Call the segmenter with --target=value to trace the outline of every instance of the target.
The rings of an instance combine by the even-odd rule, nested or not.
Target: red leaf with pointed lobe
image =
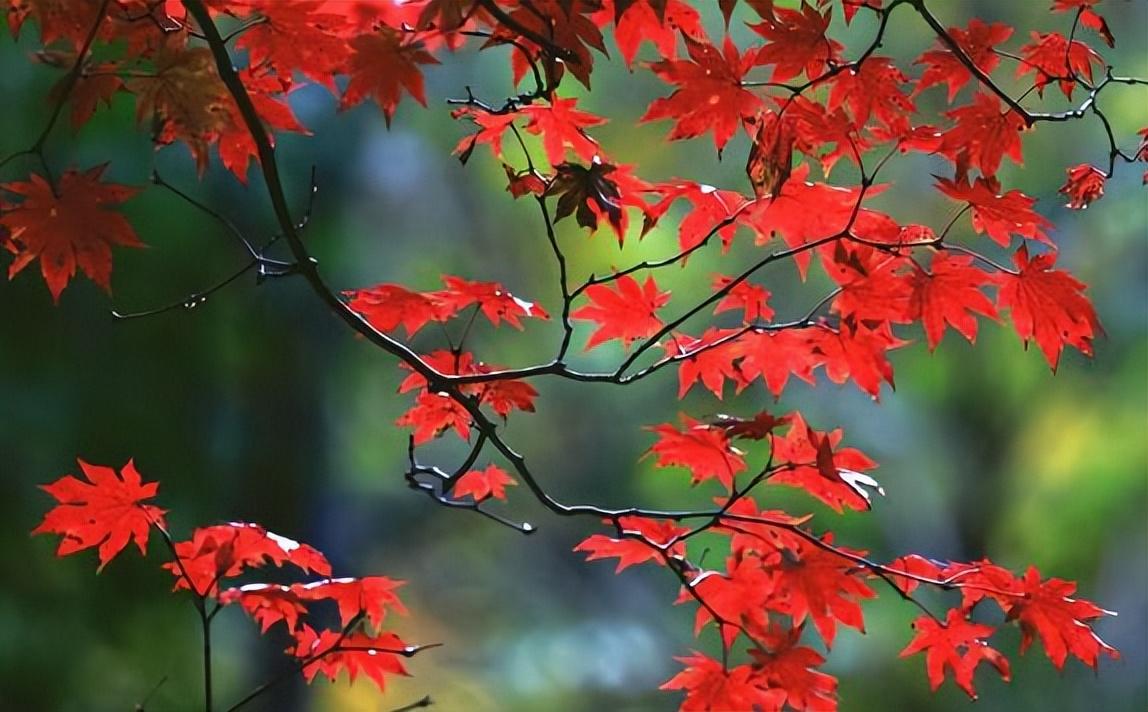
[[[627,349],[635,340],[648,338],[656,334],[662,327],[662,321],[655,313],[669,301],[670,292],[660,292],[652,275],[641,285],[631,276],[625,275],[608,284],[599,284],[588,287],[585,293],[591,303],[573,311],[571,319],[591,321],[599,326],[588,340],[585,349],[589,350],[609,340],[619,339]]]
[[[437,299],[454,314],[472,305],[477,305],[484,316],[496,327],[503,321],[520,330],[524,328],[519,317],[531,317],[545,320],[549,318],[545,310],[535,304],[516,297],[496,282],[469,281],[458,277],[444,276],[443,280],[447,289],[436,294]]]
[[[943,624],[927,615],[921,615],[912,623],[917,635],[899,655],[904,657],[921,652],[926,653],[926,669],[931,689],[936,692],[945,678],[947,670],[952,672],[955,683],[973,699],[977,699],[974,683],[974,673],[980,662],[985,661],[992,665],[1006,682],[1012,679],[1008,659],[983,641],[995,632],[991,626],[970,622],[964,609],[950,609]]]
[[[879,493],[884,494],[877,482],[863,472],[876,468],[876,463],[856,448],[839,448],[844,433],[839,429],[826,433],[815,432],[798,412],[786,416],[792,425],[784,437],[771,436],[772,456],[777,464],[789,465],[770,476],[770,482],[801,488],[838,512],[842,512],[845,507],[856,510],[868,510],[871,506],[869,488],[875,488]]]
[[[814,348],[821,329],[803,328],[774,331],[750,332],[738,340],[738,350],[743,357],[737,367],[743,383],[747,384],[760,377],[766,387],[775,398],[779,398],[788,383],[790,376],[795,376],[808,383],[815,383],[814,369],[824,361]]]
[[[620,516],[618,522],[624,534],[639,535],[641,539],[631,537],[615,538],[600,534],[591,535],[576,546],[573,551],[587,553],[587,561],[618,557],[615,573],[619,573],[628,567],[648,562],[665,565],[664,555],[655,547],[664,547],[681,535],[689,531],[688,527],[679,526],[669,519],[652,519],[636,516]],[[677,541],[666,548],[665,556],[681,559],[686,555],[685,541]]]
[[[308,613],[302,599],[293,587],[275,584],[256,583],[221,591],[218,598],[221,605],[228,605],[238,603],[247,614],[260,625],[260,633],[266,633],[273,624],[282,621],[289,631],[295,631],[299,622],[299,616]]]
[[[648,232],[678,199],[685,199],[691,204],[691,210],[680,222],[678,230],[678,244],[682,251],[693,249],[715,234],[721,239],[724,250],[728,250],[737,227],[735,219],[747,205],[746,199],[736,192],[718,189],[711,186],[690,181],[676,181],[672,183],[658,185],[655,189],[663,197],[647,211],[647,218],[643,233]]]
[[[1079,22],[1082,26],[1087,27],[1097,32],[1109,47],[1114,47],[1115,41],[1105,19],[1092,9],[1101,0],[1053,0],[1052,11],[1057,13],[1070,12],[1079,12]]]
[[[256,4],[262,21],[253,24],[239,38],[235,46],[248,52],[250,66],[268,65],[283,80],[289,83],[296,72],[335,91],[334,76],[340,73],[352,52],[343,31],[346,21],[343,15],[323,11],[313,0],[264,0]]]
[[[416,404],[395,421],[396,425],[413,428],[413,439],[416,446],[433,440],[447,430],[452,429],[463,441],[468,440],[471,421],[470,415],[462,404],[446,394],[423,391],[416,396]]]
[[[783,644],[769,652],[756,649],[749,649],[754,661],[755,675],[766,689],[783,691],[786,708],[802,712],[832,712],[837,709],[837,678],[815,669],[825,662],[825,658],[812,648],[795,645],[800,636],[800,629],[794,629],[793,634],[787,636]]]
[[[777,609],[791,616],[794,626],[799,626],[807,618],[811,619],[827,648],[831,648],[834,641],[838,622],[864,632],[863,616],[859,601],[877,596],[862,579],[864,575],[852,561],[804,541],[798,550],[785,549],[772,569],[776,577],[774,595],[781,599]],[[836,546],[841,551],[860,556],[865,554]],[[832,544],[832,536],[827,533],[822,539],[827,544]]]
[[[976,339],[978,324],[975,313],[994,319],[999,318],[993,303],[982,289],[995,283],[993,275],[972,266],[973,257],[940,252],[934,255],[928,272],[919,268],[911,272],[912,296],[912,309],[922,322],[929,349],[934,350],[941,341],[947,324],[973,344]]]
[[[1006,41],[1015,31],[1006,24],[997,22],[988,24],[978,18],[972,18],[966,29],[954,27],[948,29],[949,34],[972,62],[988,76],[1000,64],[1000,56],[994,52],[994,47]],[[957,94],[974,77],[950,49],[943,47],[927,51],[915,62],[926,67],[915,88],[914,95],[932,86],[944,83],[948,86],[947,102],[951,104]]]
[[[823,74],[829,64],[839,59],[844,46],[825,35],[830,21],[830,12],[820,13],[811,5],[803,2],[800,10],[780,7],[774,9],[772,17],[766,17],[764,22],[749,27],[766,40],[765,46],[759,49],[753,59],[755,65],[774,65],[771,82],[785,82],[803,73],[811,80]]]
[[[771,293],[763,287],[748,281],[741,281],[732,288],[716,305],[714,310],[715,314],[731,310],[742,310],[743,323],[765,322],[773,318],[775,312],[767,303]],[[732,282],[732,278],[722,275],[716,275],[711,286],[715,291],[724,288]]]
[[[57,549],[57,556],[66,556],[88,548],[97,547],[100,570],[132,541],[144,555],[151,525],[163,526],[166,510],[142,502],[157,495],[158,482],[144,482],[130,459],[117,475],[114,468],[90,464],[78,459],[85,482],[69,474],[48,485],[41,486],[58,502],[31,533],[36,534],[60,534],[62,538]]]
[[[1087,164],[1081,164],[1067,169],[1067,179],[1064,185],[1058,190],[1070,198],[1065,207],[1076,210],[1082,210],[1086,208],[1093,202],[1103,197],[1105,186],[1108,176],[1103,170]]]
[[[426,105],[424,81],[420,65],[437,64],[437,60],[416,41],[403,41],[400,33],[384,26],[377,33],[359,35],[349,40],[353,53],[348,61],[349,82],[344,91],[339,103],[341,110],[352,107],[371,97],[382,111],[388,126],[400,101],[404,90],[422,105]]]
[[[1103,332],[1092,304],[1082,293],[1087,287],[1066,272],[1054,269],[1055,253],[1047,253],[1029,258],[1027,248],[1022,246],[1014,255],[1014,262],[1018,270],[1017,274],[997,274],[998,285],[997,308],[1010,310],[1014,327],[1024,342],[1035,341],[1052,369],[1056,369],[1063,346],[1070,345],[1089,357],[1092,353],[1092,341],[1095,335]]]
[[[914,102],[902,87],[909,82],[908,78],[888,57],[870,56],[858,69],[842,72],[833,78],[827,107],[830,112],[843,105],[849,108],[855,127],[860,129],[866,126],[872,116],[876,117],[883,127],[883,136],[901,136],[910,130],[909,118],[916,110]]]
[[[514,486],[518,483],[504,470],[491,463],[485,470],[473,470],[463,474],[451,490],[451,496],[460,499],[469,495],[475,503],[481,502],[491,497],[502,500],[506,500],[505,487]]]
[[[722,398],[726,380],[734,381],[741,388],[746,383],[736,362],[744,355],[740,339],[735,337],[743,330],[739,329],[718,329],[710,328],[698,339],[681,334],[676,334],[664,344],[666,358],[678,359],[679,399],[683,399],[695,383],[699,382],[718,398]]]
[[[1071,45],[1066,37],[1056,32],[1044,34],[1032,32],[1033,42],[1022,47],[1020,52],[1023,59],[1017,67],[1016,76],[1021,77],[1031,73],[1039,95],[1043,95],[1043,88],[1055,80],[1066,97],[1070,99],[1077,83],[1075,79],[1078,75],[1091,82],[1092,78],[1092,65],[1104,66],[1104,60],[1086,44],[1078,40],[1072,40]]]
[[[341,625],[345,626],[361,614],[374,626],[380,626],[385,619],[388,608],[402,615],[407,615],[407,610],[394,591],[406,582],[382,576],[370,576],[359,578],[341,578],[327,579],[293,587],[301,600],[312,601],[332,600],[338,608]]]
[[[178,561],[167,562],[162,567],[177,577],[175,590],[190,588],[201,595],[215,595],[221,580],[238,576],[250,568],[272,563],[279,567],[290,564],[304,571],[326,576],[331,574],[330,564],[322,554],[312,547],[273,533],[256,524],[234,522],[225,524],[194,529],[191,539],[175,543],[174,548]]]
[[[671,59],[676,57],[677,40],[679,32],[695,41],[705,41],[705,31],[698,11],[682,0],[633,0],[623,8],[623,0],[615,0],[615,13],[621,13],[617,16],[614,37],[624,61],[628,67],[632,67],[640,45],[645,41],[652,43],[659,54],[664,58]]]
[[[892,366],[888,360],[887,352],[907,343],[892,335],[887,329],[876,329],[843,318],[837,331],[823,326],[812,330],[813,351],[825,368],[826,377],[839,385],[851,379],[860,389],[875,399],[879,396],[882,381],[894,386]]]
[[[301,672],[309,684],[321,673],[334,682],[344,670],[353,683],[358,675],[364,674],[373,681],[381,692],[385,691],[385,680],[388,675],[407,675],[402,659],[409,651],[408,646],[395,634],[386,632],[375,635],[359,632],[342,635],[337,631],[325,630],[318,632],[304,624],[295,634],[295,645],[287,650],[298,659],[315,661],[302,668]]]
[[[365,289],[348,291],[343,293],[350,298],[348,305],[352,310],[362,315],[374,329],[384,332],[394,332],[401,324],[409,338],[431,321],[444,321],[453,315],[433,294],[415,292],[395,284],[381,284]]]
[[[1015,236],[1053,244],[1044,230],[1052,228],[1052,223],[1032,209],[1038,201],[1018,190],[1012,190],[1002,194],[999,182],[992,178],[978,177],[971,182],[967,180],[954,181],[938,177],[936,185],[939,191],[955,200],[965,202],[971,207],[973,228],[979,234],[986,234],[998,244],[1007,248],[1011,243],[1011,237]]]
[[[659,436],[658,442],[651,447],[650,451],[656,458],[656,463],[659,467],[678,466],[690,470],[692,485],[711,479],[717,479],[727,490],[732,489],[734,477],[747,468],[743,454],[729,443],[728,437],[723,430],[695,420],[683,415],[681,430],[670,424],[657,425],[649,428]]]
[[[741,55],[728,37],[721,51],[712,45],[686,38],[685,41],[690,60],[665,60],[651,65],[651,71],[661,79],[679,87],[668,97],[660,98],[651,103],[641,121],[672,119],[675,123],[668,137],[672,140],[692,138],[712,130],[716,147],[720,152],[732,137],[743,120],[756,116],[762,103],[758,97],[741,86],[742,79],[752,66],[753,54]]]
[[[0,185],[0,190],[19,196],[22,202],[0,213],[0,226],[7,230],[9,242],[15,246],[15,257],[8,270],[9,280],[38,258],[42,274],[55,302],[78,269],[109,293],[113,246],[143,247],[127,219],[113,208],[135,195],[137,189],[122,185],[102,182],[101,178],[107,166],[103,164],[84,171],[68,168],[55,186],[39,175],[33,174],[28,182],[11,182]]]
[[[530,118],[525,127],[528,132],[541,136],[549,163],[554,167],[565,161],[567,149],[572,150],[582,160],[590,162],[601,152],[597,142],[585,133],[585,129],[603,124],[606,120],[598,116],[575,109],[576,99],[555,98],[548,106],[526,106],[519,111]]]
[[[785,691],[778,689],[767,689],[763,682],[759,682],[751,665],[740,665],[729,670],[720,662],[697,652],[690,656],[675,658],[687,667],[658,688],[665,690],[684,690],[686,694],[679,712],[716,712],[720,710],[758,710],[779,711],[784,703]]]
[[[973,103],[948,111],[945,115],[956,121],[956,125],[942,135],[939,151],[953,160],[957,167],[958,178],[963,178],[969,169],[977,168],[987,177],[994,177],[1005,155],[1018,165],[1023,162],[1020,133],[1025,127],[1023,119],[1005,106],[996,97],[981,91],[974,96]]]
[[[1088,601],[1071,598],[1077,584],[1054,577],[1043,581],[1035,567],[1029,567],[1022,580],[1023,598],[1018,598],[1007,612],[1010,620],[1018,620],[1023,635],[1020,648],[1022,654],[1038,635],[1046,654],[1058,670],[1062,669],[1068,656],[1072,655],[1090,667],[1097,668],[1100,654],[1119,659],[1119,653],[1100,638],[1090,627],[1089,622],[1106,615],[1116,615]]]

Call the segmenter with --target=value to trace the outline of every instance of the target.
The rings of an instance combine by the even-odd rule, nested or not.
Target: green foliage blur
[[[392,682],[382,702],[370,682],[282,686],[256,710],[388,710],[430,694],[441,710],[670,710],[679,697],[655,689],[678,669],[672,657],[715,647],[711,635],[692,638],[692,606],[675,607],[677,582],[663,570],[631,570],[615,577],[611,563],[586,564],[570,549],[597,528],[591,520],[558,521],[514,488],[507,512],[541,527],[527,538],[470,513],[445,510],[403,485],[406,433],[392,425],[409,399],[394,392],[403,374],[391,358],[351,335],[296,279],[242,280],[195,309],[117,324],[108,311],[148,308],[195,292],[238,267],[245,256],[218,223],[167,192],[152,187],[126,208],[147,249],[116,252],[113,298],[78,278],[54,307],[35,266],[0,287],[0,568],[0,710],[82,710],[199,709],[200,671],[197,619],[185,596],[173,595],[157,541],[145,560],[129,550],[97,577],[94,554],[56,559],[52,539],[28,535],[51,502],[36,486],[76,471],[74,458],[119,466],[132,457],[147,478],[157,480],[175,532],[227,520],[251,520],[326,551],[340,575],[384,574],[408,581],[401,592],[412,614],[396,625],[410,642],[445,644],[408,662],[413,677]],[[814,526],[836,531],[838,541],[885,559],[909,552],[958,561],[988,556],[1002,565],[1080,581],[1080,595],[1120,613],[1097,628],[1124,656],[1093,673],[1073,660],[1060,676],[1038,649],[1017,657],[1018,632],[1009,627],[999,646],[1014,662],[1013,682],[978,675],[981,710],[1148,710],[1148,382],[1148,204],[1137,167],[1123,167],[1102,200],[1083,213],[1066,210],[1057,191],[1066,165],[1106,160],[1107,144],[1096,121],[1041,126],[1025,138],[1025,166],[1006,168],[1001,181],[1039,197],[1066,267],[1088,284],[1107,333],[1091,360],[1067,352],[1055,377],[1034,348],[1024,351],[1010,327],[985,321],[975,349],[951,332],[932,356],[920,337],[893,355],[898,385],[876,404],[852,387],[793,385],[776,406],[762,390],[722,403],[698,389],[679,405],[671,370],[630,389],[541,380],[537,415],[513,417],[505,432],[557,498],[607,505],[698,506],[710,493],[690,490],[681,471],[655,469],[642,455],[653,440],[642,426],[693,416],[800,408],[816,428],[844,427],[848,442],[875,457],[886,496],[869,513],[838,517],[795,492],[767,490],[761,500],[797,513],[815,512]],[[481,150],[465,168],[449,152],[470,126],[454,122],[443,100],[473,91],[494,101],[511,93],[505,50],[462,53],[427,71],[430,108],[404,102],[389,131],[373,106],[337,115],[330,94],[313,86],[294,93],[292,103],[313,136],[281,136],[280,155],[296,212],[304,211],[312,165],[319,188],[306,238],[332,284],[347,289],[391,281],[432,290],[443,273],[499,282],[557,312],[556,272],[534,207],[509,197],[501,167]],[[63,121],[48,144],[53,169],[111,161],[109,180],[144,186],[153,168],[260,239],[276,231],[256,171],[246,188],[215,165],[201,184],[182,145],[155,152],[123,96],[74,137]],[[612,122],[596,133],[608,153],[649,179],[688,178],[745,191],[746,138],[738,137],[719,162],[708,138],[668,145],[664,125],[634,125],[650,101],[668,91],[649,75],[600,58],[592,94],[569,82],[563,88]],[[921,657],[899,659],[914,611],[886,589],[867,608],[867,634],[843,630],[829,659],[845,710],[967,710],[968,700],[950,683],[930,694]],[[47,90],[61,72],[30,61],[31,31],[19,42],[0,40],[0,155],[30,144],[47,119]],[[265,638],[236,610],[218,620],[217,700],[224,704],[283,668],[281,634]],[[915,157],[890,163],[882,206],[901,219],[943,226],[953,208],[930,187],[929,173],[948,170],[941,162]],[[568,220],[559,227],[578,276],[673,251],[673,220],[641,241],[631,238],[621,251],[607,230],[589,239]],[[554,320],[518,331],[477,326],[467,343],[490,362],[521,366],[549,356],[560,332]],[[1029,29],[1067,31],[1071,15],[1049,15],[1046,1],[934,3],[947,26],[977,15]],[[1121,74],[1148,76],[1144,2],[1102,5],[1119,45],[1104,54]],[[823,293],[823,278],[802,285],[788,264],[763,273],[781,318],[800,315]],[[667,282],[679,307],[706,287],[706,275],[733,268],[750,250],[737,248],[726,258],[708,249]],[[1144,90],[1117,87],[1101,98],[1125,146],[1146,122]],[[883,53],[911,58],[933,43],[918,17],[897,13]],[[436,442],[419,457],[449,467],[461,448]],[[620,352],[606,348],[576,358],[586,367],[608,368]],[[873,31],[863,17],[843,35],[857,48]],[[18,161],[4,168],[1,180],[22,179],[34,165]],[[940,110],[942,90],[920,96],[922,110]],[[428,329],[415,347],[436,348],[443,336]],[[1048,109],[1069,106],[1050,87]]]

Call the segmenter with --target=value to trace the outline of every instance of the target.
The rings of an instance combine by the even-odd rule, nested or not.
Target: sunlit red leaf
[[[1106,173],[1100,169],[1088,164],[1081,164],[1067,169],[1067,178],[1065,184],[1058,190],[1070,199],[1066,206],[1071,209],[1081,210],[1086,208],[1093,202],[1103,197],[1106,182],[1108,177]]]
[[[1036,341],[1049,365],[1055,370],[1062,350],[1068,344],[1086,355],[1091,355],[1094,335],[1103,331],[1091,302],[1082,293],[1087,287],[1066,272],[1054,269],[1055,253],[1047,253],[1029,258],[1027,248],[1022,246],[1014,255],[1014,262],[1018,270],[1016,275],[1005,273],[997,275],[998,287],[997,308],[1010,310],[1014,327],[1026,344],[1031,340]]]
[[[946,670],[951,672],[957,685],[973,699],[977,699],[974,683],[974,672],[981,661],[989,662],[1006,682],[1011,679],[1010,666],[1007,658],[983,641],[995,632],[991,626],[971,622],[963,610],[955,608],[949,610],[945,621],[941,622],[926,615],[920,616],[912,623],[917,635],[900,654],[902,658],[923,651],[926,655],[926,668],[931,689],[935,691],[940,687],[946,675]]]
[[[716,147],[721,151],[737,129],[742,120],[756,116],[761,106],[761,99],[740,86],[742,79],[750,68],[753,58],[751,54],[741,55],[728,37],[721,51],[712,45],[686,38],[686,44],[690,60],[664,60],[653,65],[651,69],[662,81],[679,86],[669,97],[660,98],[651,103],[641,121],[671,119],[676,122],[668,138],[674,140],[696,137],[712,129]]]
[[[141,553],[145,553],[151,525],[163,526],[166,510],[142,502],[157,495],[158,482],[143,482],[132,461],[128,461],[117,476],[114,468],[90,464],[78,459],[85,482],[69,474],[48,485],[41,486],[58,502],[31,533],[36,534],[60,534],[62,538],[57,549],[57,556],[66,556],[88,548],[97,547],[101,569],[131,542],[135,542]]]
[[[667,519],[651,519],[635,516],[624,516],[619,518],[618,524],[624,534],[630,535],[619,539],[597,533],[585,539],[575,547],[574,551],[587,553],[587,561],[618,557],[616,574],[631,566],[648,562],[654,562],[664,566],[666,557],[683,558],[686,552],[685,541],[676,541],[672,546],[668,543],[690,530]],[[657,547],[665,547],[664,555]]]
[[[481,502],[491,497],[502,500],[506,500],[505,487],[514,486],[518,483],[503,469],[491,463],[485,470],[472,470],[462,475],[451,490],[452,497],[458,498],[471,497],[475,503]]]
[[[589,350],[600,344],[613,339],[620,339],[625,347],[629,347],[635,340],[649,338],[658,332],[662,323],[656,312],[669,301],[670,292],[660,292],[652,275],[641,285],[631,276],[625,275],[610,283],[589,286],[585,293],[591,303],[575,310],[570,314],[573,319],[593,321],[598,327],[588,340],[585,349]]]
[[[725,432],[720,429],[684,416],[681,430],[669,424],[658,425],[651,428],[660,438],[650,449],[659,467],[675,466],[687,468],[691,473],[691,483],[696,484],[711,479],[716,479],[727,489],[732,488],[733,480],[738,473],[747,469],[742,453],[731,445]]]

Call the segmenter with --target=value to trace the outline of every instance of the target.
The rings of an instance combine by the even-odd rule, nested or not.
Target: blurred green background
[[[193,311],[113,324],[108,310],[146,308],[192,293],[240,265],[243,256],[216,223],[166,192],[151,188],[126,209],[148,249],[116,252],[113,299],[79,278],[55,307],[34,267],[0,287],[0,483],[0,709],[17,710],[129,710],[162,680],[147,710],[195,709],[199,698],[199,644],[194,611],[170,589],[156,543],[147,561],[129,552],[96,576],[94,555],[55,559],[52,539],[27,536],[51,502],[36,486],[75,470],[74,457],[119,466],[132,456],[147,479],[157,479],[175,531],[231,519],[255,521],[321,548],[343,575],[384,574],[409,581],[402,592],[412,615],[396,624],[408,640],[446,644],[409,662],[413,678],[394,681],[381,699],[370,684],[287,683],[258,710],[386,710],[430,694],[443,710],[669,710],[679,697],[655,689],[679,668],[671,657],[714,642],[691,636],[692,606],[673,607],[678,586],[663,570],[632,570],[616,577],[609,563],[586,564],[570,548],[597,527],[591,520],[558,521],[514,489],[508,512],[542,527],[528,539],[470,513],[445,510],[403,486],[406,433],[392,425],[409,400],[394,393],[401,374],[392,359],[349,334],[298,281],[240,282]],[[814,524],[881,559],[912,551],[943,559],[991,558],[1017,570],[1034,563],[1046,575],[1079,580],[1081,595],[1120,612],[1097,629],[1124,657],[1102,663],[1099,676],[1073,660],[1059,675],[1039,650],[1015,656],[1019,633],[1007,628],[999,645],[1015,662],[1012,684],[979,674],[980,710],[1148,710],[1148,339],[1148,207],[1137,167],[1123,167],[1101,201],[1085,212],[1067,211],[1056,192],[1068,164],[1104,161],[1107,147],[1097,122],[1042,126],[1026,137],[1024,169],[1007,164],[1001,180],[1040,198],[1067,268],[1088,284],[1106,330],[1092,361],[1067,352],[1055,377],[1034,348],[1025,353],[1010,327],[985,322],[976,349],[950,333],[934,356],[920,340],[893,354],[898,388],[875,403],[852,387],[792,385],[776,407],[760,388],[722,404],[698,388],[679,406],[670,370],[631,389],[541,381],[538,414],[513,418],[506,432],[556,497],[609,505],[698,506],[712,493],[687,489],[685,475],[638,460],[652,439],[641,427],[691,414],[801,408],[816,428],[845,427],[847,441],[876,458],[887,494],[870,513],[838,517],[790,491],[764,493],[762,500],[817,514]],[[492,101],[510,93],[504,50],[460,54],[427,71],[430,109],[405,101],[388,132],[374,107],[337,115],[330,95],[314,86],[293,94],[293,105],[314,136],[282,136],[280,153],[292,198],[301,211],[312,164],[320,188],[307,238],[332,284],[346,289],[390,281],[431,290],[442,273],[494,281],[557,312],[555,272],[533,205],[510,200],[500,166],[481,150],[466,168],[448,153],[468,127],[452,121],[443,100],[470,87]],[[650,180],[682,176],[744,191],[745,138],[738,137],[719,163],[708,138],[666,146],[666,125],[634,125],[650,100],[668,91],[648,74],[600,60],[592,95],[568,81],[563,89],[612,121],[596,133],[608,154]],[[143,186],[154,162],[165,177],[228,215],[253,237],[275,231],[256,175],[249,191],[215,166],[200,184],[183,146],[155,152],[133,122],[131,98],[121,97],[75,137],[58,128],[47,157],[56,170],[111,160],[110,179]],[[899,659],[914,611],[886,590],[866,608],[868,633],[843,630],[829,660],[845,710],[967,710],[967,698],[950,683],[930,695],[921,658]],[[3,155],[31,143],[47,117],[43,96],[60,73],[29,61],[32,31],[22,41],[0,40]],[[282,668],[280,636],[263,641],[243,615],[227,610],[218,622],[218,700],[223,704]],[[879,203],[901,220],[943,225],[953,211],[925,176],[949,170],[941,161],[917,157],[893,161],[881,177],[894,184]],[[631,239],[622,251],[607,231],[589,240],[567,221],[560,235],[580,274],[671,252],[676,239],[670,220],[640,243]],[[521,366],[548,357],[560,331],[553,321],[518,332],[477,327],[469,343],[487,361]],[[1022,28],[1067,31],[1070,15],[1049,16],[1046,1],[935,3],[945,24],[964,24],[973,13]],[[1148,75],[1145,2],[1103,4],[1119,45],[1103,54],[1123,74]],[[777,265],[761,275],[781,318],[802,314],[824,292],[823,278],[801,286],[790,265]],[[1126,148],[1148,118],[1146,91],[1117,87],[1100,98]],[[680,309],[714,271],[732,272],[748,249],[722,257],[710,249],[668,280]],[[907,10],[896,14],[883,52],[908,59],[932,45],[921,21]],[[448,466],[461,450],[446,443],[427,447],[420,458]],[[586,367],[607,368],[620,352],[606,348],[576,358]],[[855,49],[873,30],[863,17],[845,35]],[[941,110],[942,89],[920,96],[922,111]],[[6,166],[2,180],[23,178],[30,164]],[[1051,88],[1043,107],[1068,106]],[[440,346],[429,329],[415,346]]]

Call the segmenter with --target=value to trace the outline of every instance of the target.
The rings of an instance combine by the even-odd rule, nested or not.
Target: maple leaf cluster
[[[408,674],[402,661],[421,650],[382,628],[389,612],[407,613],[395,590],[404,583],[381,575],[356,578],[331,578],[331,566],[325,556],[313,547],[270,532],[257,524],[233,522],[196,528],[188,540],[175,541],[166,529],[165,510],[147,502],[157,495],[158,483],[144,481],[131,460],[120,470],[78,461],[85,481],[70,474],[42,488],[57,501],[32,533],[61,535],[57,554],[61,557],[96,547],[101,570],[133,541],[144,555],[151,532],[157,532],[168,546],[170,559],[162,566],[175,577],[174,590],[190,590],[207,626],[221,607],[235,606],[246,612],[265,634],[273,627],[281,628],[293,639],[288,651],[308,682],[321,674],[333,680],[345,671],[352,682],[360,674],[367,676],[383,691],[387,676]],[[231,584],[270,564],[322,577],[308,582]],[[333,629],[323,625],[325,606],[337,611],[339,627]]]
[[[808,526],[811,517],[761,508],[758,494],[772,486],[796,488],[837,513],[868,510],[884,491],[871,473],[877,462],[844,443],[842,430],[816,431],[800,413],[724,415],[653,425],[655,466],[687,470],[691,486],[715,489],[713,508],[676,512],[566,505],[551,497],[499,429],[504,421],[536,410],[536,377],[624,385],[675,369],[679,400],[699,385],[716,398],[781,400],[791,381],[852,383],[875,400],[895,378],[890,353],[921,335],[933,351],[950,328],[973,343],[984,320],[1008,320],[1024,344],[1034,343],[1054,371],[1067,346],[1089,356],[1103,330],[1082,282],[1057,266],[1057,234],[1034,197],[1004,183],[1023,162],[1026,135],[1064,122],[1097,118],[1108,141],[1101,162],[1066,167],[1067,208],[1081,210],[1101,199],[1120,162],[1148,161],[1148,127],[1133,153],[1096,101],[1108,88],[1148,81],[1112,74],[1089,32],[1111,47],[1117,40],[1094,0],[1052,0],[1053,14],[1071,13],[1071,29],[1014,38],[1015,27],[975,19],[946,29],[922,0],[813,0],[782,7],[769,0],[719,0],[723,23],[716,34],[707,29],[704,4],[677,0],[102,0],[7,0],[10,31],[37,23],[45,62],[69,69],[51,94],[56,108],[44,138],[67,103],[78,131],[102,105],[128,99],[158,148],[182,142],[203,174],[212,154],[241,182],[256,160],[294,262],[279,265],[249,246],[254,266],[298,274],[347,325],[398,360],[410,405],[395,423],[409,430],[409,484],[448,506],[472,509],[526,533],[534,530],[487,509],[517,483],[557,516],[593,515],[611,527],[576,546],[591,559],[617,559],[617,570],[652,563],[670,571],[682,587],[678,602],[696,605],[696,628],[717,627],[723,647],[721,660],[697,651],[664,687],[685,692],[682,709],[833,709],[837,680],[818,669],[826,659],[808,644],[814,631],[828,651],[840,625],[864,631],[863,602],[875,596],[875,578],[925,610],[903,655],[921,652],[934,689],[949,675],[970,697],[982,661],[1008,680],[1009,660],[988,642],[1003,624],[1020,626],[1022,652],[1037,639],[1058,669],[1072,656],[1095,668],[1101,655],[1116,655],[1090,628],[1107,611],[1072,596],[1075,585],[1029,569],[1020,577],[990,562],[942,563],[912,555],[884,565]],[[290,94],[308,83],[326,87],[342,111],[371,99],[389,126],[404,103],[427,104],[424,72],[467,47],[508,49],[513,96],[490,102],[472,92],[450,102],[465,131],[454,150],[464,164],[480,153],[498,162],[512,198],[535,203],[559,275],[561,303],[547,309],[494,282],[444,275],[441,290],[386,283],[338,292],[327,286],[287,208],[273,148],[277,133],[307,131],[290,109]],[[266,630],[282,627],[305,676],[364,673],[381,685],[414,649],[381,628],[386,610],[402,610],[389,578],[221,585],[267,563],[329,578],[331,569],[319,552],[246,523],[197,529],[189,541],[172,542],[168,571],[202,603],[237,604]],[[105,166],[50,175],[40,138],[25,154],[40,156],[43,172],[0,185],[0,242],[13,256],[10,278],[37,259],[54,300],[78,270],[108,290],[113,247],[142,245],[118,207],[137,189],[102,181]],[[708,137],[726,160],[740,136],[748,142],[745,186],[714,187],[684,178],[649,180],[593,135],[607,120],[561,87],[570,79],[591,92],[594,64],[607,56],[610,37],[627,68],[649,72],[666,87],[638,121],[668,123],[667,141]],[[163,533],[163,511],[139,502],[155,494],[128,465],[122,475],[84,465],[91,485],[67,477],[48,488],[60,503],[36,531],[62,534],[61,555],[97,546],[102,567],[132,539],[142,548],[152,527]],[[937,168],[931,186],[953,215],[932,225],[907,220],[879,206],[882,167],[906,155],[927,156]],[[467,342],[472,329],[549,320],[552,312],[563,334],[551,360],[522,368],[488,363]],[[668,255],[577,279],[570,233],[595,234],[606,227],[621,248],[639,239],[665,243]],[[803,281],[818,269],[832,287],[804,316],[778,319],[764,268],[790,260]],[[704,275],[705,296],[684,305],[662,275],[713,244],[721,249],[719,273]],[[884,38],[902,21],[937,37],[933,47],[909,59],[883,55]],[[418,463],[416,450],[442,436],[465,441],[471,454],[452,472]],[[623,353],[617,367],[600,373],[574,368],[572,346],[582,328],[596,364]],[[723,540],[725,566],[706,570],[691,557],[703,532]],[[835,31],[865,13],[875,29],[861,50],[837,41]],[[920,583],[961,594],[942,616],[912,597]],[[1057,114],[1028,108],[1051,87],[1081,106]],[[342,629],[313,627],[313,608],[333,601]],[[728,30],[737,12],[754,38],[740,47]],[[975,620],[991,603],[1004,615],[1000,626]],[[506,463],[475,467],[489,445]],[[750,646],[744,657],[730,658],[737,641]],[[1009,81],[1030,87],[1017,97]]]

